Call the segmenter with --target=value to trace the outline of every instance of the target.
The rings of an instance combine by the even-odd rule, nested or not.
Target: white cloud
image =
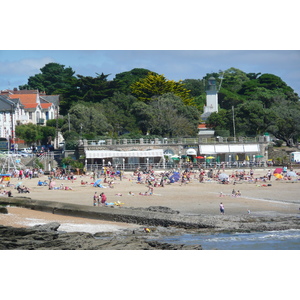
[[[41,58],[33,59],[27,58],[23,59],[14,61],[0,61],[0,74],[10,76],[18,76],[16,77],[25,76],[32,76],[38,73],[40,73],[40,68],[41,68],[46,64],[54,61],[54,59],[50,57],[43,57]]]

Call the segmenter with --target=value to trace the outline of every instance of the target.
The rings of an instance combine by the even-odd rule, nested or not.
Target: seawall
[[[83,205],[63,203],[53,201],[35,200],[25,197],[14,198],[0,198],[0,205],[7,205],[20,207],[61,215],[87,218],[118,222],[155,226],[160,226],[167,227],[171,226],[189,229],[196,228],[213,228],[214,226],[206,223],[202,223],[199,217],[191,216],[187,216],[175,213],[167,213],[159,211],[159,206],[155,211],[144,209],[130,208],[106,206],[102,207],[89,206]]]

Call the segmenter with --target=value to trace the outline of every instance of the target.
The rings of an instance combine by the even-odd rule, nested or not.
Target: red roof
[[[12,99],[20,99],[21,103],[24,105],[25,109],[28,108],[33,108],[37,106],[37,94],[12,94],[8,96]]]
[[[206,129],[206,127],[207,129],[206,124],[199,124],[198,127],[198,129]]]
[[[53,104],[51,103],[41,103],[41,107],[44,109],[48,108]]]

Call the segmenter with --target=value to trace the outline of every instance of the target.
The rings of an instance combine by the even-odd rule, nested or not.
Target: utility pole
[[[236,141],[236,137],[235,126],[234,111],[234,106],[232,106],[232,110],[233,122],[233,129],[234,137],[234,141]]]

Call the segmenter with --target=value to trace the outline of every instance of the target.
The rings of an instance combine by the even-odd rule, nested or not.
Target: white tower
[[[204,106],[204,114],[207,113],[211,114],[213,112],[218,112],[218,95],[216,83],[216,79],[214,77],[210,77],[208,80],[208,83],[206,93],[206,106]]]

